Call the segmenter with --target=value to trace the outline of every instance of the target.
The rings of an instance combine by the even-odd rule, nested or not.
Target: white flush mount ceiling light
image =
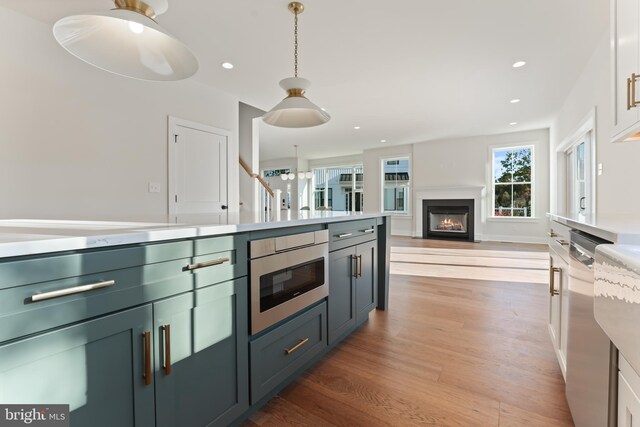
[[[198,70],[198,61],[191,51],[181,42],[175,38],[159,25],[153,18],[169,9],[167,0],[114,0],[115,8],[108,11],[70,16],[60,19],[53,27],[54,36],[61,46],[78,58],[98,68],[120,75],[144,80],[161,81],[181,80],[191,76]]]
[[[310,85],[310,81],[304,78],[298,77],[298,15],[304,11],[304,4],[297,2],[290,2],[288,8],[294,15],[294,77],[286,78],[280,81],[280,86],[287,92],[288,96],[263,116],[263,120],[268,124],[279,127],[294,128],[300,128],[311,127],[323,124],[330,120],[330,115],[325,111],[317,106],[304,96],[305,92]]]
[[[515,68],[520,68],[526,65],[526,61],[520,60],[512,64],[512,67]]]
[[[514,99],[510,100],[510,103],[515,104],[520,102],[522,100],[515,98],[517,99]]]
[[[227,69],[229,70],[234,68],[234,65],[232,63],[228,62],[224,62],[221,64],[222,68]]]

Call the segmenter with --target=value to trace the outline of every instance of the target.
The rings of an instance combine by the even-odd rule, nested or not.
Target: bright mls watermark
[[[0,404],[0,427],[32,426],[43,427],[69,427],[69,404],[63,404],[41,405],[19,404]]]

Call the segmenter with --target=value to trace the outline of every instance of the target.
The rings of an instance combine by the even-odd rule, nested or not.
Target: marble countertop
[[[640,321],[640,246],[628,245],[599,245],[596,249],[596,261],[594,265],[594,313],[596,320],[612,341],[636,371],[640,373],[640,329],[638,325]]]
[[[547,217],[554,221],[558,222],[572,228],[577,229],[617,244],[636,244],[640,245],[640,217],[636,215],[600,215],[596,218],[592,216],[578,216],[559,214],[547,213]]]
[[[218,215],[140,216],[122,217],[115,221],[111,220],[37,219],[0,219],[0,257],[10,257],[73,250],[187,238],[200,237],[287,227],[381,217],[387,215],[382,213],[359,213],[324,211],[302,211],[296,212],[287,210],[276,212],[269,216],[259,212],[233,213]]]

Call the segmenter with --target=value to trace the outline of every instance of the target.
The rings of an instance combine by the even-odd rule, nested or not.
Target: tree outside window
[[[403,158],[386,159],[382,160],[383,185],[382,204],[383,211],[392,213],[409,214],[409,189],[410,185],[409,168],[409,157],[401,157]]]
[[[493,181],[494,217],[533,217],[533,204],[532,200],[533,188],[532,174],[533,166],[533,146],[523,146],[519,147],[493,149]]]

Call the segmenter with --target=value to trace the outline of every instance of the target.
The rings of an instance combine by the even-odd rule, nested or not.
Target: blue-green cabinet
[[[227,425],[243,413],[249,406],[248,376],[247,299],[247,286],[246,277],[203,288],[152,304],[154,308],[156,420],[157,427],[184,426]]]
[[[153,358],[151,354],[152,309],[150,304],[141,307],[106,316],[32,337],[0,345],[0,403],[40,404],[69,404],[71,412],[70,426],[121,427],[131,426],[142,427],[155,426],[154,407],[154,389],[151,377],[153,370]]]
[[[369,313],[376,307],[377,301],[377,241],[371,241],[356,246],[357,266],[357,276],[355,279],[356,323],[360,324],[368,319]]]
[[[355,246],[331,252],[329,256],[330,273],[329,280],[328,317],[328,338],[329,344],[332,344],[356,326],[356,307],[354,279],[356,258]]]
[[[330,252],[329,257],[330,272],[328,306],[328,335],[329,345],[333,344],[345,336],[357,326],[367,320],[369,312],[373,310],[377,303],[377,243],[375,239],[367,242]]]

